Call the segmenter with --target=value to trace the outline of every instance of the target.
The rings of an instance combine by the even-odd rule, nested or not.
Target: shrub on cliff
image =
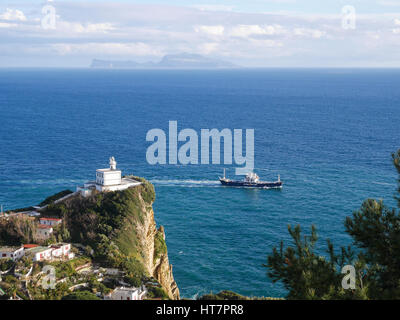
[[[162,232],[160,228],[155,235],[154,248],[154,261],[155,261],[160,258],[161,255],[167,253],[167,247],[164,238],[163,230]]]
[[[4,272],[8,270],[14,265],[14,261],[11,259],[0,259],[0,271]]]
[[[42,207],[60,199],[69,194],[74,193],[70,190],[64,190],[47,198],[38,205]]]
[[[148,286],[148,291],[147,298],[150,299],[159,299],[168,300],[169,298],[168,294],[167,294],[163,288],[155,286]]]
[[[154,187],[150,182],[145,179],[141,177],[133,176],[127,176],[127,177],[140,182],[142,183],[143,192],[142,193],[143,200],[148,204],[152,204],[155,200],[155,192]]]
[[[94,294],[88,291],[78,291],[73,293],[72,293],[62,297],[61,300],[102,300]]]
[[[202,295],[196,300],[282,300],[282,298],[264,297],[250,297],[241,295],[232,291],[227,290],[223,290],[216,294],[211,293]]]
[[[211,294],[206,294],[197,299],[200,300],[249,300],[249,298],[228,290],[224,290],[216,294],[210,293]]]
[[[5,245],[14,246],[18,246],[24,243],[31,243],[35,241],[36,227],[34,221],[27,217],[11,217],[8,219],[0,219],[0,244]]]
[[[72,242],[80,243],[93,249],[93,258],[106,266],[124,269],[131,280],[138,285],[145,273],[145,269],[143,265],[143,248],[138,236],[145,237],[137,230],[144,224],[145,215],[155,198],[154,188],[152,184],[143,179],[135,178],[143,183],[139,186],[116,192],[98,193],[86,199],[79,196],[73,197],[62,203],[49,205],[44,212],[45,215],[63,217]]]

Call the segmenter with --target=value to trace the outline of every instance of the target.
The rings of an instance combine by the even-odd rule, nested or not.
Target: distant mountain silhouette
[[[164,56],[158,63],[150,62],[140,63],[133,61],[125,61],[105,60],[93,59],[92,63],[90,67],[93,68],[109,68],[124,69],[147,68],[165,68],[174,69],[195,68],[193,69],[202,68],[234,68],[238,66],[226,61],[214,59],[206,57],[197,54],[181,53],[183,54],[173,54]]]

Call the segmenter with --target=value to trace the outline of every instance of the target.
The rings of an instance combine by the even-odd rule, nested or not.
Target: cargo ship
[[[219,177],[219,180],[223,186],[241,187],[250,188],[254,188],[275,189],[282,188],[283,184],[283,183],[280,179],[280,175],[278,175],[278,180],[276,181],[260,181],[258,175],[255,173],[251,172],[247,174],[243,180],[231,180],[227,178],[226,179],[225,170],[224,168],[224,176],[223,178]]]

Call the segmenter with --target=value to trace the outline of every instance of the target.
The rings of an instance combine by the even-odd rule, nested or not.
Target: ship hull
[[[238,181],[226,180],[220,179],[221,184],[224,186],[238,187],[251,188],[258,188],[273,189],[282,188],[283,184],[282,181],[270,182],[260,182],[254,183],[242,181]]]

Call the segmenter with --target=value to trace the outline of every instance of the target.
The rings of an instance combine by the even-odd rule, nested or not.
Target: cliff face
[[[152,205],[155,199],[154,186],[143,178],[133,177],[143,183],[139,186],[122,191],[102,193],[98,193],[86,198],[76,195],[60,203],[49,205],[43,213],[44,215],[61,217],[70,233],[70,238],[64,240],[69,240],[75,243],[80,243],[93,249],[93,257],[96,262],[105,265],[123,269],[137,286],[145,279],[152,278],[156,279],[171,299],[180,299],[179,290],[173,276],[172,267],[169,262],[163,226],[157,230]]]
[[[156,279],[163,287],[171,299],[179,299],[180,297],[178,287],[173,277],[172,266],[169,261],[165,243],[165,235],[164,228],[161,226],[157,231],[153,210],[151,206],[145,206],[145,202],[143,200],[143,210],[144,216],[143,223],[138,223],[136,224],[138,238],[143,249],[143,260],[146,271]]]

